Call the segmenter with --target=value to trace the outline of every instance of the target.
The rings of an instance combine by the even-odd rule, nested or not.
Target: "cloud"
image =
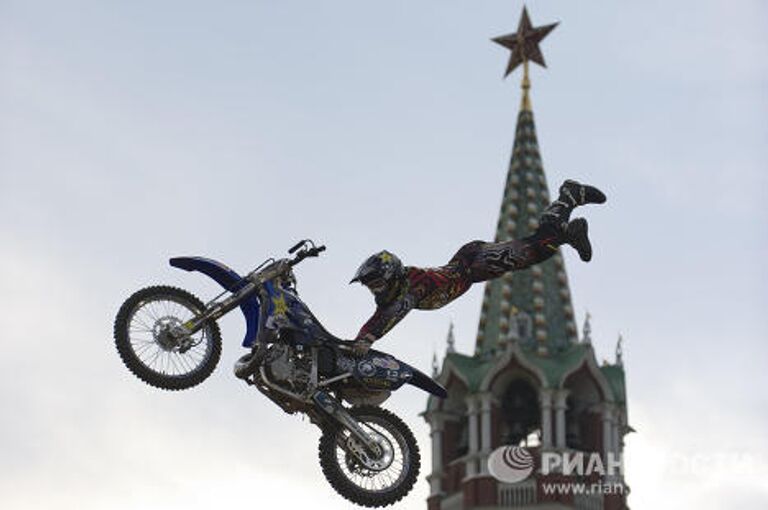
[[[77,10],[48,1],[4,5],[0,94],[0,402],[0,506],[12,508],[201,508],[255,501],[254,496],[318,508],[338,508],[340,500],[322,478],[316,459],[317,429],[283,412],[231,376],[230,365],[241,354],[242,319],[234,314],[221,320],[225,342],[220,368],[200,388],[172,394],[149,389],[124,369],[112,347],[111,322],[121,301],[140,286],[170,282],[211,298],[219,289],[204,278],[168,269],[165,259],[180,253],[219,257],[243,272],[308,235],[329,244],[323,258],[303,264],[298,272],[300,293],[330,331],[351,338],[374,307],[365,289],[345,285],[357,265],[371,252],[388,247],[416,266],[441,265],[464,241],[492,236],[512,140],[518,84],[496,79],[504,61],[486,39],[514,25],[516,10],[501,2],[472,10],[398,2],[384,6],[243,3],[221,9],[174,5],[78,3]],[[765,33],[755,26],[766,8],[760,2],[620,5],[588,9],[566,2],[543,5],[534,20],[562,19],[557,38],[547,42],[548,71],[534,70],[533,101],[549,183],[574,174],[606,185],[610,199],[604,208],[585,208],[595,242],[595,259],[588,266],[565,254],[577,311],[590,308],[599,357],[610,357],[618,331],[625,332],[630,421],[639,431],[626,440],[631,505],[653,508],[759,507],[765,500],[763,466],[744,476],[675,473],[664,458],[725,451],[765,455],[764,373],[766,208],[765,145]],[[447,308],[427,314],[413,312],[380,346],[428,372],[434,345],[441,353],[449,319],[455,319],[459,351],[472,352],[482,293],[478,287]],[[410,424],[418,436],[427,474],[430,443],[421,417],[426,395],[407,387],[386,403]],[[423,508],[427,490],[423,477],[402,508]]]

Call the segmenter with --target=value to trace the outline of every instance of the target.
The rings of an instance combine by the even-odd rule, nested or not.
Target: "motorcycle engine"
[[[310,353],[298,352],[290,346],[286,344],[275,344],[270,348],[266,363],[272,379],[276,382],[294,391],[305,389],[310,380],[311,374],[311,358]]]

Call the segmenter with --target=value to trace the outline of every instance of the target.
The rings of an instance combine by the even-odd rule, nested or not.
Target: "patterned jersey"
[[[375,313],[364,325],[357,336],[358,339],[364,338],[374,341],[385,334],[408,314],[413,309],[432,310],[446,305],[467,291],[472,284],[465,271],[461,271],[457,265],[448,265],[436,268],[425,268],[407,267],[404,282],[397,297],[386,305],[378,307]]]

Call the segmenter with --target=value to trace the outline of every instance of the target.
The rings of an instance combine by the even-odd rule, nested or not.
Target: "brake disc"
[[[369,452],[365,445],[354,436],[350,435],[346,442],[347,451],[353,455],[355,459],[366,469],[375,472],[385,471],[392,463],[394,459],[394,450],[388,439],[375,431],[369,429],[368,434],[376,444],[378,452]]]
[[[165,316],[157,319],[152,328],[153,337],[157,344],[165,351],[169,351],[178,346],[178,342],[171,333],[173,329],[181,324],[181,322],[178,318],[171,316]]]

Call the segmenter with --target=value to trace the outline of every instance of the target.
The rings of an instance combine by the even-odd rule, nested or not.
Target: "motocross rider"
[[[494,243],[474,240],[461,247],[446,265],[434,268],[420,268],[403,265],[397,256],[387,251],[376,253],[363,262],[350,282],[359,282],[373,293],[377,307],[375,313],[363,326],[352,345],[354,354],[358,356],[365,355],[372,343],[387,333],[413,309],[430,310],[442,307],[464,294],[472,284],[497,278],[509,271],[521,270],[550,258],[562,244],[568,244],[576,250],[584,262],[591,260],[592,250],[588,235],[588,223],[583,217],[570,220],[571,211],[578,205],[605,203],[606,197],[598,188],[567,179],[559,188],[559,197],[541,213],[537,230],[527,238]]]

